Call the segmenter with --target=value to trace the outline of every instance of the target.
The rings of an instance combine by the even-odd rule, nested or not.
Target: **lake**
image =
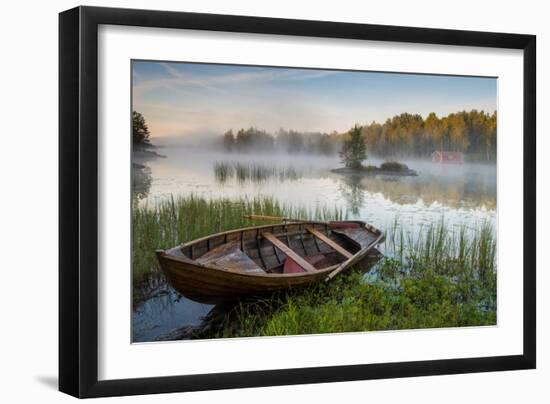
[[[198,195],[207,198],[253,198],[259,196],[270,196],[285,204],[303,207],[313,210],[325,207],[339,207],[349,219],[361,219],[383,230],[396,224],[413,237],[425,227],[443,220],[450,229],[475,226],[487,220],[496,228],[496,165],[479,163],[451,164],[439,164],[424,160],[410,160],[403,158],[399,160],[418,172],[418,176],[403,177],[387,176],[345,176],[329,171],[341,166],[337,156],[284,155],[243,155],[190,147],[157,148],[165,158],[145,159],[135,161],[144,167],[141,172],[143,186],[139,188],[139,204],[151,206],[172,196]],[[181,326],[199,324],[202,317],[210,311],[213,306],[196,303],[177,295],[169,286],[162,293],[138,305],[133,314],[133,337],[135,342],[152,340]],[[378,165],[384,160],[369,158],[367,164]]]

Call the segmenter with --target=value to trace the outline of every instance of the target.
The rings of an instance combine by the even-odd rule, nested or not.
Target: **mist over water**
[[[247,154],[228,153],[218,150],[182,146],[157,149],[167,157],[148,161],[146,165],[150,171],[151,181],[148,193],[140,200],[141,204],[153,205],[159,201],[173,196],[193,194],[207,198],[253,198],[259,196],[271,196],[283,203],[315,209],[325,206],[342,208],[349,218],[362,219],[383,229],[392,224],[397,217],[400,223],[412,230],[443,219],[450,225],[496,220],[496,165],[483,163],[439,164],[426,160],[409,160],[403,157],[399,160],[418,172],[419,176],[409,177],[381,176],[353,176],[337,174],[329,170],[343,166],[337,155],[321,156],[306,154],[260,154],[256,152]],[[370,156],[365,164],[378,165],[386,160]]]

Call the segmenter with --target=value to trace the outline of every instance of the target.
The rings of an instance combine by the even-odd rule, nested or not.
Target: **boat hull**
[[[213,304],[237,299],[246,296],[263,295],[286,289],[298,289],[322,281],[327,275],[327,271],[322,271],[312,274],[280,274],[250,275],[235,273],[199,266],[190,262],[185,262],[165,256],[159,258],[165,276],[174,289],[186,297],[197,302]]]
[[[159,250],[157,256],[161,267],[168,281],[174,289],[187,298],[198,302],[212,304],[234,300],[247,296],[261,296],[282,290],[297,289],[306,287],[316,283],[325,281],[331,273],[337,269],[344,269],[356,263],[366,257],[369,253],[382,239],[382,233],[375,234],[370,244],[359,249],[348,259],[343,260],[338,264],[319,269],[313,272],[289,273],[274,273],[262,272],[246,273],[220,268],[216,268],[200,263],[180,251],[190,251],[190,247],[200,245],[201,241],[219,237],[223,234],[235,235],[240,233],[242,237],[253,230],[257,229],[257,236],[263,231],[280,231],[273,226],[258,226],[251,228],[241,229],[215,235],[188,243],[167,251]],[[310,222],[301,225],[312,225]],[[287,227],[296,226],[295,223]],[[324,223],[317,226],[321,228]]]

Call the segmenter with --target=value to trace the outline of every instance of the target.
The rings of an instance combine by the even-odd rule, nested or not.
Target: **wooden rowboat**
[[[239,298],[248,295],[259,295],[273,292],[278,290],[302,287],[333,278],[338,273],[366,257],[371,250],[383,240],[383,232],[361,221],[320,222],[316,221],[295,221],[290,223],[286,223],[257,226],[228,231],[201,238],[167,250],[157,250],[157,255],[160,265],[170,284],[181,294],[195,301],[206,303],[216,303]]]

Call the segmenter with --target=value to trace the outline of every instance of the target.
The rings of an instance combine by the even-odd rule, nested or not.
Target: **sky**
[[[357,123],[363,124],[375,121],[382,123],[388,118],[404,112],[417,113],[425,117],[432,111],[440,117],[456,111],[476,109],[492,112],[497,109],[497,78],[488,78],[347,71],[169,62],[132,61],[132,108],[144,115],[153,139],[157,137],[183,137],[191,135],[220,134],[230,129],[254,127],[272,132],[282,128],[308,132],[344,132]]]

